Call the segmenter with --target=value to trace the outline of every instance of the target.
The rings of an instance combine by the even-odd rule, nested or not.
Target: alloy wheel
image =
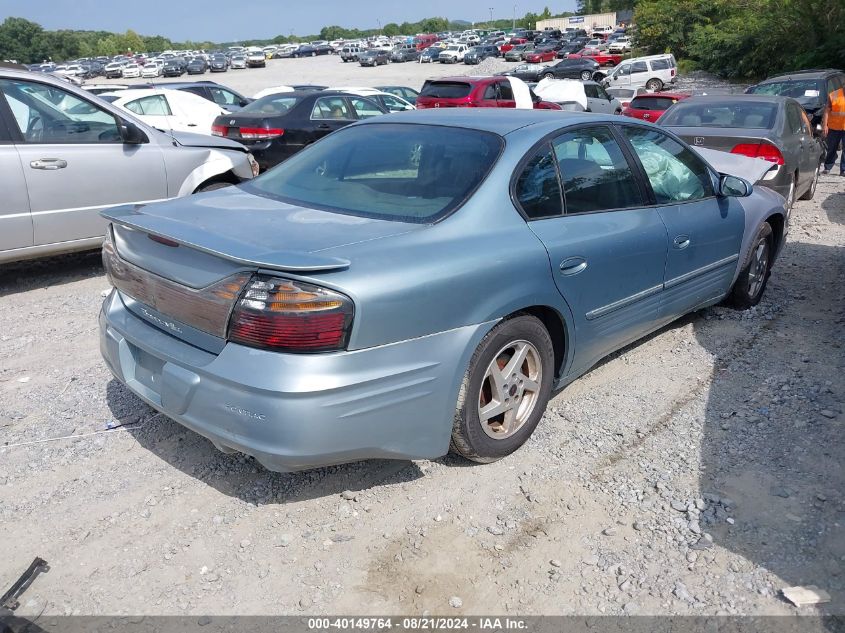
[[[513,435],[529,420],[539,399],[542,382],[542,361],[538,349],[528,341],[518,340],[507,344],[498,352],[488,366],[483,379],[478,399],[478,415],[482,428],[487,435],[494,439],[504,439]]]
[[[763,239],[756,246],[749,270],[749,279],[748,290],[750,298],[755,298],[761,290],[765,280],[768,269],[769,251],[769,245],[768,240]]]

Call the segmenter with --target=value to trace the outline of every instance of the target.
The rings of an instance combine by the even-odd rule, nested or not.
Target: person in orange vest
[[[843,144],[843,151],[840,160],[840,175],[845,176],[845,88],[840,88],[829,94],[828,105],[824,127],[827,146],[827,151],[824,161],[824,173],[829,174],[834,167],[839,146]]]

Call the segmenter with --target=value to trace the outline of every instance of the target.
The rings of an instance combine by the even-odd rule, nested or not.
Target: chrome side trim
[[[735,254],[684,274],[674,278],[665,282],[664,288],[668,289],[690,280],[695,277],[706,273],[726,265],[735,261],[739,258],[739,254]]]
[[[660,284],[644,290],[632,295],[591,311],[586,314],[586,320],[592,320],[627,306],[631,304],[663,291],[664,285]]]

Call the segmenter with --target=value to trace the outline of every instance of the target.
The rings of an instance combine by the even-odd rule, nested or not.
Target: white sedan
[[[122,74],[123,78],[137,78],[141,77],[142,70],[140,65],[136,64],[128,64],[123,67]]]
[[[218,105],[194,94],[178,90],[156,89],[131,89],[102,94],[99,96],[132,113],[146,123],[160,130],[211,134],[211,126],[216,117],[227,112]]]
[[[141,72],[141,78],[155,78],[161,75],[161,68],[158,64],[152,63],[146,63]]]

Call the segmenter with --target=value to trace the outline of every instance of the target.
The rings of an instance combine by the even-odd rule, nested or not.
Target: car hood
[[[343,268],[349,263],[341,258],[343,253],[340,247],[424,229],[427,225],[421,225],[366,218],[329,212],[291,204],[252,193],[236,185],[215,191],[147,206],[122,206],[103,211],[103,216],[115,223],[146,232],[232,261],[253,264],[273,269],[295,271]],[[334,248],[330,256],[321,252]]]
[[[195,133],[174,131],[168,131],[167,134],[173,138],[179,145],[187,147],[201,147],[236,150],[243,152],[248,152],[249,150],[241,144],[233,140],[208,135]]]

